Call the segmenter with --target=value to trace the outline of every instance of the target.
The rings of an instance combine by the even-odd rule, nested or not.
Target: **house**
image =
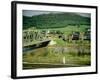
[[[78,32],[73,32],[72,35],[72,40],[79,40],[80,33]]]

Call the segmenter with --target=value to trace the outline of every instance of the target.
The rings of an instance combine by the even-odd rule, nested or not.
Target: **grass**
[[[71,65],[63,65],[55,64],[57,65],[53,64],[42,64],[44,63],[40,64],[34,63],[35,64],[31,63],[30,64],[24,63],[23,66],[24,66],[23,69],[28,70],[26,69],[31,69],[44,68],[55,68],[68,67],[79,67],[76,65],[77,66],[73,65],[75,66]]]
[[[91,59],[89,55],[82,56],[78,57],[80,56],[74,56],[70,54],[66,54],[65,57],[66,62],[65,60],[65,62],[67,63],[63,64],[63,55],[52,55],[48,54],[50,55],[44,57],[42,56],[37,57],[35,56],[31,57],[33,56],[28,57],[30,56],[26,57],[26,60],[22,61],[25,62],[29,62],[25,64],[26,63],[23,63],[23,69],[27,69],[28,68],[32,69],[37,68],[54,68],[57,67],[55,68],[60,67],[74,67],[79,66],[77,67],[84,66],[90,66],[91,62],[90,59]],[[30,63],[32,64],[27,64]],[[56,64],[58,65],[55,65]]]
[[[91,56],[88,48],[88,52],[85,51],[87,51],[86,48],[82,48],[84,49],[83,52],[77,52],[78,50],[76,47],[75,49],[75,45],[73,46],[70,42],[70,47],[72,47],[67,49],[70,51],[66,52],[59,52],[61,51],[55,52],[54,49],[56,47],[52,46],[54,47],[47,47],[36,49],[34,52],[34,50],[23,54],[23,62],[33,63],[31,64],[23,64],[23,69],[26,69],[30,67],[30,69],[33,68],[33,69],[36,68],[47,68],[51,67],[49,68],[56,67],[70,67],[74,66],[72,67],[79,66],[87,66],[91,65]],[[63,64],[63,58],[64,56],[65,58],[65,64]],[[40,63],[43,63],[41,64],[40,65],[39,67],[39,62]],[[44,65],[45,63],[50,63],[45,65]],[[58,65],[62,64],[64,65],[60,66]],[[54,64],[59,64],[55,66]],[[77,49],[76,53],[75,51]],[[52,64],[51,65],[51,66],[48,65]],[[86,44],[85,47],[87,46]]]
[[[52,45],[54,46],[49,46],[42,48],[40,48],[26,52],[23,53],[23,69],[28,69],[43,68],[52,68],[57,67],[55,68],[60,67],[69,67],[84,66],[90,66],[91,64],[91,52],[90,52],[91,50],[90,41],[83,41],[79,40],[77,41],[73,41],[67,42],[69,41],[64,41],[61,39],[57,38],[53,38],[53,40],[58,44]],[[54,31],[55,30],[59,30],[63,32],[65,33],[63,34],[67,34],[65,35],[72,33],[74,31],[84,32],[85,28],[89,27],[90,26],[81,25],[81,27],[73,26],[68,26],[64,28],[53,28]],[[65,57],[65,64],[63,64],[63,57]],[[38,29],[41,30],[52,30],[52,29]],[[68,49],[66,50],[63,49]],[[55,65],[56,64],[58,65]]]
[[[90,62],[90,55],[78,56],[73,54],[76,54],[74,53],[62,53],[64,54],[60,53],[50,53],[52,54],[48,53],[46,54],[48,55],[46,55],[42,53],[40,55],[38,52],[38,55],[33,54],[35,55],[30,54],[26,55],[28,54],[24,55],[23,59],[24,57],[23,62],[27,62],[38,63],[52,63],[57,64],[55,63],[62,64],[63,64],[62,60],[65,55],[66,61],[66,62],[70,64],[70,63],[77,64],[78,64],[82,62],[84,63],[81,63],[85,65],[85,63]]]
[[[84,32],[86,28],[89,28],[91,26],[84,25],[80,25],[80,27],[76,26],[73,26],[69,25],[63,28],[55,28],[51,29],[53,28],[49,29],[36,29],[39,30],[59,30],[65,33],[65,34],[69,34],[73,32],[74,31]],[[30,29],[31,29],[31,28],[30,27]]]

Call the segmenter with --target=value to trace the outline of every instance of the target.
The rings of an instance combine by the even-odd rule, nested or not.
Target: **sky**
[[[31,10],[23,10],[23,15],[26,16],[32,17],[33,16],[45,14],[56,13],[60,13],[62,12],[49,11],[43,11]],[[76,13],[76,14],[86,17],[90,17],[90,14],[88,13]]]

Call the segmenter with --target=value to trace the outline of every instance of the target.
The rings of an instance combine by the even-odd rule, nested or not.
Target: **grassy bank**
[[[29,51],[25,53],[23,53],[23,66],[24,69],[27,69],[27,66],[33,68],[33,69],[36,68],[47,68],[52,67],[50,68],[54,67],[58,67],[56,66],[60,67],[71,67],[73,64],[73,68],[75,66],[87,66],[91,65],[91,60],[90,47],[89,43],[85,42],[87,43],[83,42],[86,44],[79,43],[75,43],[73,46],[73,43],[66,43],[68,44],[67,46],[63,44],[65,46],[61,47],[56,47],[59,45],[45,47],[43,48],[36,49],[31,51]],[[65,57],[65,64],[63,64],[63,57]],[[49,65],[48,64],[44,65],[45,63],[49,63]],[[55,65],[57,66],[53,65],[54,64],[59,64],[59,65]],[[29,63],[35,63],[33,64],[28,64]],[[62,65],[63,66],[59,66],[61,63]],[[39,66],[39,65],[41,62],[42,64]],[[25,61],[27,64],[24,63]],[[48,66],[50,65],[51,63],[51,66]]]

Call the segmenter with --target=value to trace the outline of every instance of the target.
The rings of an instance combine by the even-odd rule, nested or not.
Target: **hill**
[[[57,13],[53,14],[53,13],[48,14],[36,15],[31,17],[25,16],[23,16],[23,29],[27,29],[32,27],[36,27],[38,29],[44,29],[53,28],[57,28],[66,27],[68,25],[90,25],[90,18],[89,17],[85,17],[74,13],[66,13],[62,12],[64,13]]]

